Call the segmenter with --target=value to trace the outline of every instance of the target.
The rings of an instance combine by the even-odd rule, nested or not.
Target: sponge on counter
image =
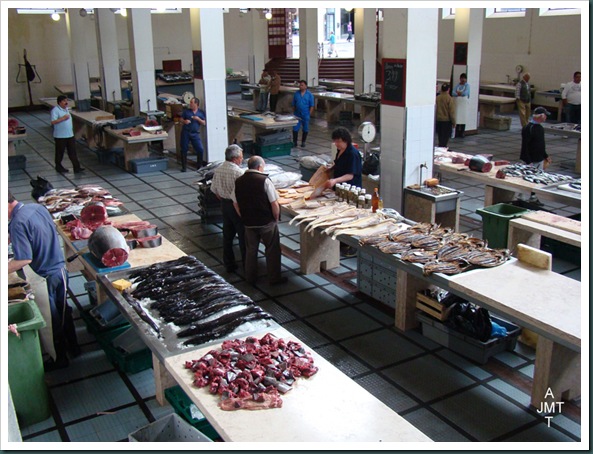
[[[115,289],[121,292],[122,291],[132,286],[131,282],[124,279],[118,279],[120,280],[113,281],[112,284]]]

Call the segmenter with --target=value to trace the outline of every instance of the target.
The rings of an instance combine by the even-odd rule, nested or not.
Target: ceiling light
[[[54,21],[58,21],[60,20],[60,16],[57,12],[53,12],[55,13],[52,13],[51,17]]]
[[[127,17],[127,10],[125,8],[121,8],[123,9],[120,9],[120,13],[122,17]]]
[[[88,14],[86,9],[85,8],[81,8],[79,11],[79,15],[82,17],[86,17],[87,15]]]
[[[271,20],[272,18],[272,14],[270,10],[268,8],[265,13],[265,17],[267,20]]]

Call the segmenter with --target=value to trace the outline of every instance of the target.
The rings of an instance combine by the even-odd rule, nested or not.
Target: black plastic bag
[[[457,302],[451,307],[451,311],[446,322],[448,326],[462,333],[475,338],[483,342],[490,340],[492,329],[492,324],[488,310],[476,306],[468,302]]]
[[[42,177],[38,176],[36,180],[30,180],[30,184],[33,188],[31,194],[32,198],[36,201],[47,193],[54,188],[52,184],[47,180]]]
[[[362,168],[362,173],[366,175],[380,175],[380,159],[377,153],[370,153],[364,161]]]

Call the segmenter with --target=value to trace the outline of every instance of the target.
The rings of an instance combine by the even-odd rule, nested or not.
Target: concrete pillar
[[[249,73],[249,83],[258,83],[263,69],[266,63],[269,59],[268,44],[268,32],[267,21],[255,8],[251,8],[249,12],[245,13],[248,18],[247,34],[249,41],[248,69]]]
[[[358,8],[354,17],[354,29],[356,33],[354,45],[355,47],[355,76],[354,85],[355,93],[365,93],[371,91],[376,91],[376,66],[377,54],[376,47],[377,43],[376,22],[376,9],[372,8]]]
[[[483,8],[457,8],[455,12],[454,39],[454,43],[468,43],[467,64],[463,65],[453,64],[453,88],[459,81],[459,75],[465,72],[468,78],[468,82],[470,86],[470,95],[468,109],[468,116],[465,128],[466,132],[476,132],[478,123],[478,109],[482,45],[484,10]]]
[[[90,99],[91,95],[90,84],[90,79],[87,54],[87,31],[91,21],[90,17],[81,17],[77,8],[68,8],[66,15],[66,19],[67,31],[70,44],[70,57],[72,64],[72,81],[74,88],[74,96],[75,100],[81,100]]]
[[[194,79],[194,93],[200,100],[200,107],[206,112],[206,135],[202,137],[205,150],[205,155],[204,159],[210,162],[224,160],[224,152],[228,145],[228,124],[226,94],[226,73],[224,35],[223,12],[222,8],[191,8],[190,13],[192,50],[201,51],[202,69],[203,79]]]
[[[429,169],[423,172],[424,179],[432,174],[435,114],[435,86],[437,63],[438,17],[438,9],[417,9],[389,8],[384,10],[383,37],[381,48],[383,58],[406,59],[404,107],[381,104],[381,178],[380,185],[385,207],[390,207],[402,212],[403,206],[403,187],[418,183],[420,178],[420,165],[425,163]]]
[[[105,109],[107,101],[122,100],[119,65],[119,59],[115,15],[109,8],[97,8],[95,11],[95,21],[98,49],[100,78],[101,86],[101,94],[103,101],[103,111]]]
[[[299,11],[299,37],[300,53],[299,57],[300,69],[300,78],[306,80],[309,86],[319,85],[319,77],[318,66],[319,62],[317,44],[318,22],[318,14],[317,9],[307,8],[301,8]]]
[[[156,110],[157,106],[156,97],[154,50],[152,31],[152,26],[150,9],[146,8],[127,8],[127,21],[130,52],[133,94],[134,115],[138,116],[141,111]]]

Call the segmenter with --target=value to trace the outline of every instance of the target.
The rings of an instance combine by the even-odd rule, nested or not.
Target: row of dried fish
[[[474,238],[466,234],[454,232],[452,228],[444,228],[435,224],[419,223],[405,230],[391,234],[375,236],[361,239],[360,244],[374,247],[385,253],[399,255],[401,260],[413,263],[423,264],[423,274],[428,275],[437,272],[450,275],[460,273],[474,267],[494,267],[506,262],[510,256],[508,249],[488,249],[486,240]]]
[[[315,228],[323,228],[322,233],[328,235],[335,240],[338,235],[349,235],[361,237],[392,233],[407,229],[407,225],[398,221],[392,217],[386,216],[380,213],[373,213],[367,209],[357,208],[342,202],[336,202],[315,208],[304,210],[292,219],[289,224],[296,222],[296,225],[307,224],[303,231],[314,235]]]
[[[134,283],[127,297],[139,301],[149,299],[148,307],[151,311],[155,311],[164,322],[187,327],[176,334],[181,338],[190,338],[183,343],[187,345],[197,345],[226,336],[244,323],[272,319],[270,315],[254,304],[250,298],[239,291],[193,256],[185,256],[175,260],[159,263],[131,273],[128,278]]]
[[[572,180],[571,176],[554,173],[546,172],[529,165],[517,163],[503,168],[501,170],[506,176],[517,177],[521,177],[525,180],[533,183],[546,185],[565,181]]]

